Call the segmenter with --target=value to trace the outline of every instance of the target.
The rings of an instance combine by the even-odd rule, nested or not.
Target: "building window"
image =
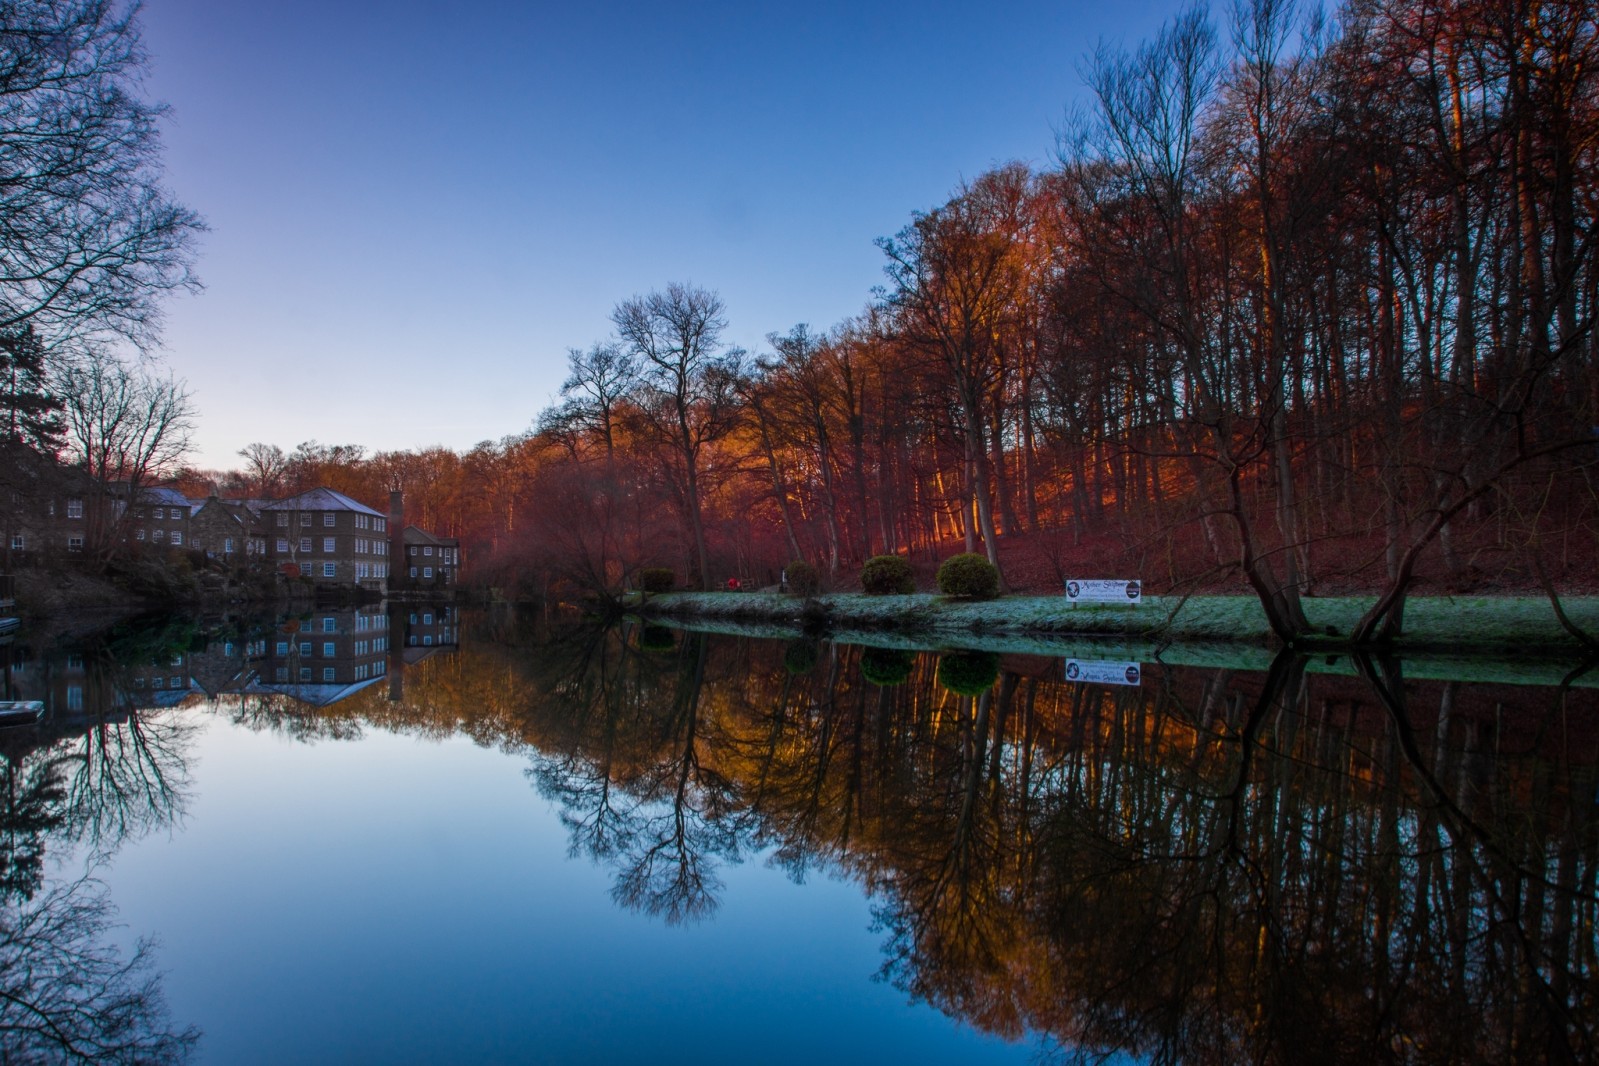
[[[333,527],[335,524],[335,514],[331,512],[323,512],[323,521],[322,523],[324,527]]]
[[[328,562],[323,564],[322,576],[326,578],[332,578],[336,576],[336,563]]]
[[[417,549],[414,545],[408,549],[408,555],[414,558],[417,554]]]
[[[286,554],[289,550],[289,543],[287,539],[281,537],[277,539],[277,552]]]
[[[309,642],[301,642],[299,646],[299,650],[302,657],[309,657],[312,653],[312,644]]]
[[[323,680],[326,681],[331,682],[335,680],[335,668],[331,667],[327,667],[323,669]]]
[[[409,575],[411,578],[415,578],[418,572],[416,567],[409,567]]]
[[[83,551],[84,539],[81,535],[79,536],[69,536],[67,540],[67,546],[69,551]]]
[[[422,616],[422,621],[424,625],[429,625],[433,624],[433,615],[430,613],[424,613]]]
[[[171,534],[171,543],[174,545],[181,545],[183,542],[183,532],[175,530]]]
[[[331,554],[335,552],[335,537],[323,537],[323,551],[327,554]]]
[[[302,667],[299,671],[299,681],[310,681],[312,673],[311,668],[307,667]]]
[[[20,533],[12,534],[11,543],[12,550],[24,550],[25,544],[24,535]]]
[[[164,518],[164,508],[155,508],[153,512],[153,517],[158,520]]]
[[[289,644],[285,641],[280,641],[276,643],[276,654],[282,656],[287,656],[289,649]]]
[[[282,682],[288,680],[288,671],[286,667],[277,667],[274,671],[275,680]]]
[[[82,711],[84,708],[84,691],[82,685],[70,685],[67,689],[67,702],[69,711]]]
[[[376,529],[378,532],[382,532],[386,531],[386,520],[381,518],[376,519]]]
[[[424,578],[431,579],[433,576],[433,567],[425,567],[423,574]]]
[[[276,517],[276,525],[281,528],[288,526],[288,514],[280,512]]]
[[[303,527],[307,527],[311,525],[312,517],[310,513],[301,513],[300,518],[300,525]]]
[[[163,677],[159,676],[152,677],[151,687],[155,689],[163,689],[165,682]]]
[[[323,619],[322,628],[324,633],[331,633],[336,632],[336,617],[330,616]]]
[[[234,551],[234,538],[225,538],[224,543],[224,554],[232,554]]]
[[[310,553],[312,550],[312,541],[310,537],[302,537],[299,541],[299,551],[303,553]]]
[[[324,657],[334,657],[336,653],[336,646],[334,642],[323,642],[322,653]]]
[[[165,539],[165,530],[157,529],[152,532],[152,541],[156,543],[164,543]]]
[[[145,531],[142,529],[135,530],[135,540],[143,542],[146,538]]]
[[[67,499],[66,512],[68,518],[83,518],[83,500],[80,498]]]

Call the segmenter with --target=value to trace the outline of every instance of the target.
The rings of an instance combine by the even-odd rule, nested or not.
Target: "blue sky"
[[[226,467],[249,441],[359,443],[373,450],[473,443],[525,430],[557,393],[568,347],[584,347],[607,334],[609,309],[622,298],[682,280],[719,291],[729,308],[729,341],[754,349],[765,335],[803,321],[823,329],[863,308],[883,273],[874,241],[947,197],[959,181],[1012,158],[1047,163],[1061,114],[1081,93],[1080,60],[1101,38],[1133,44],[1154,32],[1177,3],[821,4],[606,5],[236,2],[148,0],[143,23],[154,66],[147,89],[174,108],[166,133],[169,186],[210,223],[198,269],[208,291],[169,304],[164,359],[192,387],[201,416],[195,461]]]

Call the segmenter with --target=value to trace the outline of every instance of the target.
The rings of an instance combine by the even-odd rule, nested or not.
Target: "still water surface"
[[[321,611],[290,619],[155,619],[4,647],[8,696],[47,701],[41,725],[2,729],[0,1027],[8,1051],[121,1043],[152,1057],[216,1062],[1016,1062],[1082,1056],[1189,1061],[1582,1061],[1594,1055],[1599,854],[1599,700],[1579,675],[1564,687],[1405,680],[1404,665],[1280,659],[1264,671],[1141,666],[1136,685],[1068,683],[1062,659],[907,652],[623,627],[550,629],[532,619],[414,608]],[[147,966],[125,970],[147,937]]]

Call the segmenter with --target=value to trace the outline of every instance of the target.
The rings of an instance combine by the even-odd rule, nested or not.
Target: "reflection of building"
[[[389,617],[384,608],[373,606],[356,609],[320,611],[311,616],[286,623],[272,636],[249,691],[276,691],[319,706],[334,703],[386,675],[390,644]]]
[[[403,640],[404,658],[407,663],[418,661],[434,650],[458,647],[459,639],[457,610],[447,604],[414,605],[405,615]]]

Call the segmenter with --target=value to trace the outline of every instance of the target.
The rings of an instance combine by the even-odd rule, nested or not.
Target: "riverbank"
[[[1154,645],[1171,643],[1224,644],[1271,648],[1276,642],[1257,599],[1245,596],[1146,597],[1142,606],[1072,605],[1061,596],[1009,596],[987,601],[961,601],[935,595],[878,596],[835,594],[806,599],[773,593],[680,592],[652,596],[638,608],[645,615],[711,622],[762,622],[826,632],[902,634],[969,643],[972,637],[1024,637],[1048,641],[1086,638]],[[1406,606],[1404,635],[1392,645],[1395,652],[1569,660],[1586,652],[1581,643],[1562,627],[1546,597],[1435,596],[1410,598]],[[1346,640],[1371,601],[1363,597],[1306,598],[1305,611],[1329,647]],[[1586,633],[1599,634],[1599,595],[1562,599],[1565,614]]]

